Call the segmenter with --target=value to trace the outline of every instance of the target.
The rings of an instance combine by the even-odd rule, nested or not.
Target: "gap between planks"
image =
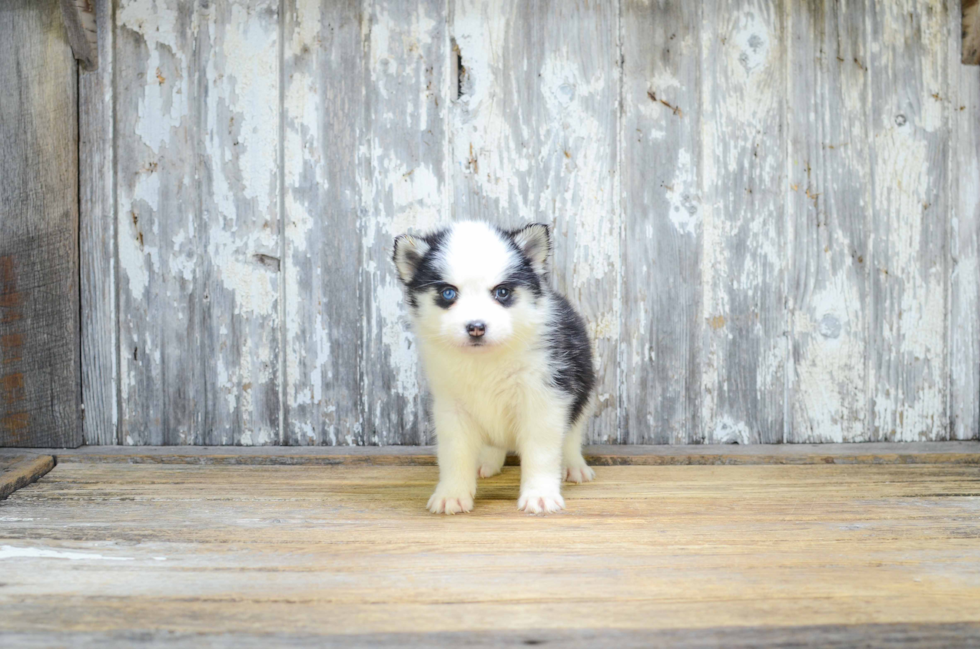
[[[584,448],[585,459],[593,466],[726,465],[897,464],[943,464],[980,465],[980,441],[947,442],[771,445],[635,446],[594,445]],[[428,466],[436,465],[435,446],[333,447],[219,447],[163,446],[126,447],[111,446],[89,446],[76,449],[38,449],[37,455],[53,456],[57,462],[153,464],[259,465],[383,465]],[[24,449],[0,449],[0,457],[30,454]],[[519,465],[519,458],[510,455],[507,466]]]

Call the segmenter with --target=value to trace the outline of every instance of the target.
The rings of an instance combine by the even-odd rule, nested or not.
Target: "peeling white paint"
[[[402,305],[403,299],[401,289],[392,279],[378,286],[377,294],[380,319],[383,324],[382,340],[390,355],[390,363],[395,375],[399,395],[412,395],[418,392],[418,354],[408,325],[407,316]]]
[[[130,294],[138,299],[142,298],[149,284],[149,270],[146,265],[145,255],[139,244],[136,233],[130,232],[124,232],[119,238],[118,252],[120,267],[127,279]]]
[[[606,46],[618,48],[617,18],[610,4],[582,6],[571,16],[539,6],[464,0],[454,5],[452,33],[465,71],[460,95],[452,109],[452,188],[456,214],[463,218],[483,218],[511,227],[530,221],[542,221],[554,225],[556,283],[582,310],[593,331],[603,335],[595,341],[600,384],[598,391],[615,397],[599,404],[597,421],[603,422],[602,440],[616,440],[619,370],[617,363],[621,314],[621,218],[617,159],[619,82],[618,61]]]
[[[703,305],[702,428],[707,441],[782,441],[783,399],[772,399],[773,394],[784,394],[785,344],[782,305],[770,297],[778,292],[785,240],[781,232],[784,161],[779,129],[783,119],[780,102],[784,91],[785,76],[779,49],[770,45],[778,33],[779,16],[772,15],[771,7],[760,3],[741,4],[731,17],[719,17],[722,34],[702,30],[703,61],[716,61],[712,66],[702,65],[701,175],[704,184],[701,209]],[[745,377],[753,375],[756,383],[747,389]],[[752,428],[744,419],[752,417]],[[757,394],[745,393],[753,387]]]
[[[671,44],[672,54],[704,50],[698,79],[703,104],[675,111],[643,96],[649,88],[671,105],[689,81],[665,62],[624,94],[645,99],[619,106],[619,17],[605,6],[582,5],[569,14],[517,3],[459,0],[448,17],[439,3],[374,2],[347,35],[364,63],[353,68],[355,94],[336,98],[324,89],[326,49],[334,48],[332,7],[317,0],[297,0],[293,16],[280,16],[274,1],[213,3],[189,8],[173,0],[120,0],[115,23],[139,56],[124,73],[134,95],[119,123],[132,169],[120,168],[117,213],[121,308],[120,367],[128,444],[142,443],[151,400],[178,333],[213,343],[220,438],[243,444],[275,443],[279,433],[262,421],[263,400],[278,377],[277,354],[285,354],[284,408],[313,415],[290,419],[291,440],[307,444],[364,442],[361,423],[338,413],[336,327],[355,327],[365,366],[359,369],[373,441],[396,441],[387,425],[421,420],[424,386],[399,287],[387,258],[394,235],[431,229],[453,217],[494,219],[506,226],[539,219],[556,226],[556,282],[586,314],[596,350],[603,435],[612,437],[628,382],[660,361],[650,332],[655,287],[629,286],[630,262],[651,278],[670,259],[623,259],[622,237],[684,236],[701,250],[701,432],[710,441],[759,442],[760,426],[741,408],[788,394],[784,418],[806,422],[827,441],[864,439],[873,423],[896,421],[896,439],[917,439],[944,424],[947,374],[973,375],[968,356],[946,350],[946,336],[962,336],[947,310],[948,278],[930,228],[944,218],[923,208],[937,193],[938,152],[950,126],[949,9],[938,0],[902,0],[877,8],[867,27],[875,41],[840,77],[840,104],[852,116],[869,111],[865,85],[907,65],[910,44],[924,49],[905,91],[874,98],[869,124],[874,171],[860,176],[869,200],[853,209],[878,211],[864,262],[882,300],[870,327],[861,268],[848,258],[856,243],[827,217],[818,196],[843,191],[832,180],[801,186],[796,174],[813,160],[785,160],[780,130],[795,107],[786,93],[796,51],[787,45],[797,15],[774,15],[767,3],[737,3],[729,13],[703,19],[699,44],[690,33]],[[666,210],[666,230],[647,222],[624,233],[618,147],[627,136],[643,147],[676,146],[676,160],[659,174],[643,205]],[[362,264],[349,296],[330,294],[324,237],[342,237]],[[805,254],[828,254],[802,271],[804,285],[771,297],[795,280],[788,252],[811,218],[828,230]],[[335,174],[325,137],[350,111],[355,167]],[[956,260],[957,300],[978,303],[976,255]],[[460,99],[444,67],[454,55],[447,29],[458,46],[465,72]],[[209,290],[210,331],[201,333],[188,303]],[[866,332],[880,325],[880,356],[865,378]],[[333,213],[322,197],[345,195],[344,230],[323,224]],[[793,207],[789,232],[780,231],[793,191],[804,192],[814,209]],[[650,117],[636,133],[620,133],[622,114]],[[695,146],[678,146],[672,119],[694,131]],[[976,183],[963,182],[960,212],[976,205]],[[327,322],[339,299],[353,311],[349,323]],[[808,107],[814,141],[825,134],[820,111]],[[279,79],[280,20],[284,29],[287,77]],[[180,439],[198,440],[194,422],[179,422]],[[279,143],[279,82],[283,83],[284,141]],[[170,328],[147,326],[165,305]],[[642,408],[634,419],[655,426],[662,421]],[[821,163],[843,167],[854,160],[837,162],[827,148]],[[345,114],[333,114],[325,98],[338,99]],[[955,171],[973,179],[979,173],[974,166]],[[279,172],[286,187],[280,215]],[[529,13],[544,26],[522,24]],[[286,167],[277,167],[281,143]],[[286,350],[277,348],[284,327]]]
[[[873,410],[875,424],[883,438],[917,442],[924,432],[933,430],[945,409],[945,385],[946,365],[943,352],[946,338],[946,293],[943,267],[923,268],[929,249],[922,237],[924,230],[930,228],[927,205],[933,202],[930,157],[934,149],[907,118],[896,120],[888,114],[875,140],[877,165],[874,198],[878,212],[892,224],[888,236],[888,249],[874,252],[876,278],[885,291],[881,294],[882,344],[887,345],[888,356],[900,356],[905,373],[918,373],[917,379],[894,382],[891,376],[883,375],[876,364],[872,364],[872,384],[877,386]],[[915,391],[909,392],[906,386],[915,386]]]
[[[695,235],[699,230],[701,218],[699,208],[699,192],[697,170],[690,153],[687,149],[682,148],[678,152],[677,161],[673,179],[667,192],[667,197],[669,204],[669,218],[680,234]]]
[[[745,422],[736,420],[728,416],[722,416],[715,421],[707,441],[717,444],[748,444],[752,443],[757,439],[757,435],[753,434],[750,428]]]
[[[180,127],[188,115],[188,102],[192,96],[187,77],[178,73],[177,79],[166,77],[163,71],[170,72],[170,66],[161,61],[161,52],[174,59],[176,69],[183,70],[187,66],[175,31],[178,21],[178,13],[174,2],[165,0],[122,0],[116,14],[116,22],[118,27],[135,31],[144,41],[149,55],[144,72],[146,78],[139,104],[136,131],[143,142],[155,153],[159,153],[161,148],[170,143],[173,131]]]
[[[255,211],[261,215],[276,216],[275,204],[278,192],[278,167],[276,163],[278,152],[278,73],[276,25],[273,19],[276,4],[268,3],[270,19],[267,23],[259,18],[264,8],[251,6],[248,11],[238,3],[231,5],[231,20],[219,22],[212,12],[209,28],[213,39],[216,34],[222,37],[221,47],[226,56],[208,58],[207,81],[217,100],[209,101],[209,148],[214,165],[215,178],[225,185],[229,182],[221,172],[226,165],[235,165],[240,176],[240,188],[234,193],[223,187],[216,198],[218,207],[226,217],[233,218],[236,212],[233,200],[236,194],[254,201]],[[231,115],[226,124],[224,116],[226,109]]]

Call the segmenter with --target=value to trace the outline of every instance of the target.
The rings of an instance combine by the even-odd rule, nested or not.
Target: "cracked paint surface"
[[[221,0],[198,4],[167,0],[120,0],[115,15],[116,201],[120,439],[129,444],[430,444],[426,391],[401,292],[389,259],[394,235],[428,230],[453,219],[485,218],[509,227],[537,220],[554,226],[554,282],[586,315],[599,376],[591,442],[676,443],[838,442],[976,437],[980,378],[976,127],[979,88],[954,65],[958,17],[938,0],[902,0],[879,8],[774,0],[553,5],[477,0],[335,3],[318,0]]]

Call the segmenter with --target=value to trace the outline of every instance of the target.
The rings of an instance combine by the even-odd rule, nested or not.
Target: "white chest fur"
[[[450,400],[470,417],[483,434],[485,443],[506,448],[515,448],[515,437],[522,421],[532,409],[563,407],[568,399],[550,384],[547,353],[542,349],[531,348],[482,350],[433,348],[423,345],[423,357],[435,400]]]

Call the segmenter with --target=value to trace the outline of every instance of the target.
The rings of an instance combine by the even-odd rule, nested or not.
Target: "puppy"
[[[408,301],[420,353],[433,395],[433,412],[438,447],[439,483],[427,506],[430,512],[452,514],[472,511],[478,478],[500,473],[508,450],[515,450],[521,457],[521,486],[518,509],[535,514],[562,510],[561,480],[582,483],[595,477],[581,455],[582,433],[591,411],[591,396],[595,381],[591,349],[584,322],[566,299],[548,286],[551,245],[549,227],[537,223],[509,232],[482,222],[459,222],[422,237],[402,235],[395,239],[393,258]]]

